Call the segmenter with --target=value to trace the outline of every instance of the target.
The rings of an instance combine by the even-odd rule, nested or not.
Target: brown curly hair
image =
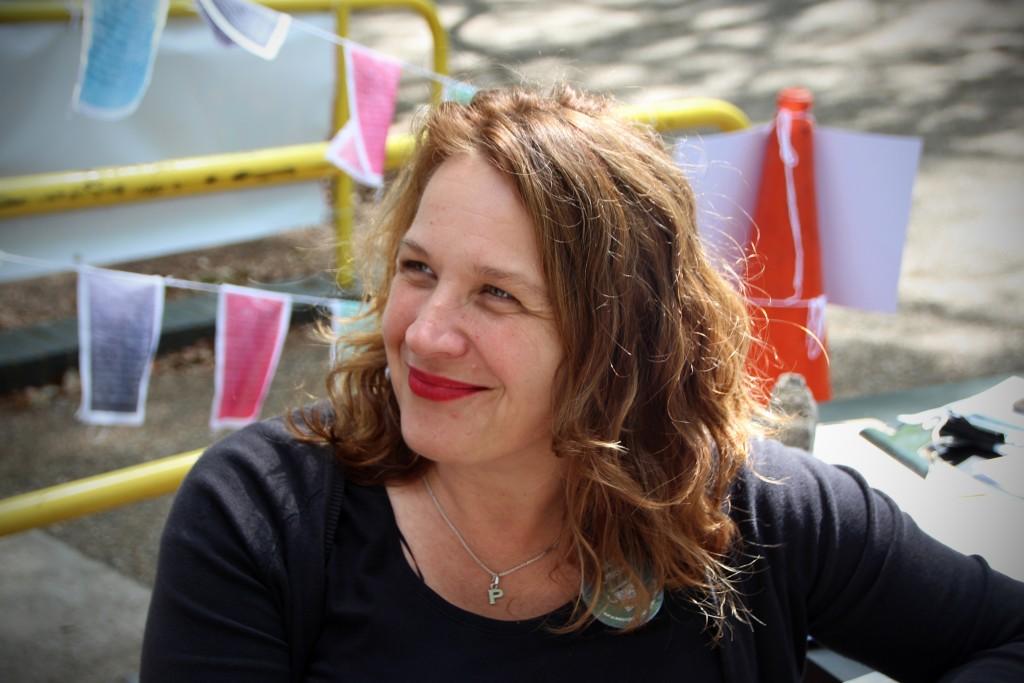
[[[554,385],[554,453],[565,459],[563,560],[577,565],[593,594],[600,594],[611,572],[625,573],[636,590],[636,606],[646,606],[658,589],[684,591],[719,634],[728,617],[744,612],[734,588],[737,529],[728,512],[728,492],[746,459],[756,405],[745,366],[750,337],[747,309],[735,289],[710,266],[697,234],[693,191],[653,130],[616,117],[611,101],[558,85],[549,96],[518,88],[481,91],[468,106],[444,102],[426,114],[412,159],[389,188],[364,261],[368,330],[345,336],[343,356],[326,380],[333,415],[306,411],[302,415],[307,437],[332,444],[354,482],[384,483],[416,480],[428,464],[402,442],[398,407],[385,374],[386,360],[379,320],[387,302],[399,242],[411,224],[431,174],[448,158],[474,151],[512,180],[533,222],[565,358]],[[566,631],[583,628],[594,615],[580,599]],[[641,625],[644,609],[637,609],[632,628]]]

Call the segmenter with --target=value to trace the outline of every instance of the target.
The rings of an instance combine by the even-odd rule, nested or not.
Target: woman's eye
[[[421,261],[408,259],[399,261],[399,270],[404,273],[408,273],[412,274],[417,273],[421,273],[427,275],[433,275],[433,271],[428,265]]]
[[[504,301],[516,302],[517,300],[515,297],[504,290],[490,285],[485,285],[483,288],[484,293],[497,299]]]

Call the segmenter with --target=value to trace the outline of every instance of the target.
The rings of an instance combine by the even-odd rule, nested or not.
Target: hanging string
[[[135,277],[139,274],[82,264],[75,264],[71,265],[54,261],[18,255],[0,249],[0,260],[23,265],[46,267],[50,269],[56,268],[62,271],[72,270],[78,272],[85,270],[102,271],[114,277],[119,275]],[[333,304],[343,300],[337,297],[324,297],[283,292],[272,289],[244,286],[248,289],[288,297],[295,303],[311,306],[321,306],[332,309]],[[162,278],[166,286],[175,288],[206,292],[216,294],[220,293],[221,285],[198,282],[167,276],[154,276]]]
[[[62,270],[69,269],[63,265],[51,261],[12,254],[12,253],[0,250],[0,260],[21,264],[23,265],[38,266],[49,268],[53,266],[59,266]]]
[[[292,26],[336,45],[342,47],[357,47],[381,55],[401,64],[403,69],[439,83],[451,88],[458,88],[470,85],[464,82],[394,57],[368,47],[358,42],[312,24],[300,20],[292,16]]]
[[[329,297],[321,297],[283,292],[276,290],[242,285],[246,288],[290,298],[293,302],[311,306],[320,306],[329,307],[331,303],[340,299]],[[167,286],[183,289],[213,293],[219,293],[221,285],[191,281],[167,276],[162,277]]]

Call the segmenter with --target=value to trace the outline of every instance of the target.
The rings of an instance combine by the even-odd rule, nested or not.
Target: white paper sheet
[[[816,179],[825,290],[830,302],[861,309],[891,312],[897,310],[900,267],[910,214],[912,191],[922,145],[920,138],[861,133],[825,127],[816,129],[815,144]]]
[[[860,133],[819,126],[815,131],[815,171],[825,293],[830,303],[889,313],[897,308],[899,272],[910,210],[912,189],[921,150],[921,139]],[[713,260],[742,273],[742,254],[748,239],[769,127],[764,126],[734,133],[689,138],[676,145],[675,156],[689,178],[698,199],[698,225]]]
[[[686,174],[697,197],[698,228],[709,254],[716,265],[728,267],[742,276],[744,252],[749,238],[753,212],[759,186],[761,170],[769,126],[760,126],[738,132],[683,139],[677,144],[673,155]]]

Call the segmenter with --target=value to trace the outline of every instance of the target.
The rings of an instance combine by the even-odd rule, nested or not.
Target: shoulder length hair
[[[471,152],[479,155],[512,180],[533,222],[565,358],[554,383],[553,445],[558,457],[565,458],[563,560],[577,565],[593,595],[601,595],[612,576],[631,580],[636,595],[633,628],[642,624],[645,608],[659,589],[682,591],[702,610],[718,634],[729,616],[744,613],[732,585],[737,570],[730,560],[738,532],[727,510],[729,488],[746,460],[754,403],[745,365],[750,335],[745,305],[735,290],[708,263],[697,233],[693,191],[653,130],[615,117],[609,101],[559,85],[548,96],[517,88],[479,92],[468,106],[445,102],[426,113],[412,158],[389,189],[364,258],[367,317],[373,328],[341,339],[346,349],[326,380],[333,415],[306,411],[302,420],[308,438],[332,444],[352,480],[367,483],[396,483],[418,479],[427,463],[402,442],[398,407],[388,380],[379,320],[388,300],[399,242],[410,226],[428,181],[445,159]],[[592,607],[579,601],[565,632],[584,627],[594,616]]]

